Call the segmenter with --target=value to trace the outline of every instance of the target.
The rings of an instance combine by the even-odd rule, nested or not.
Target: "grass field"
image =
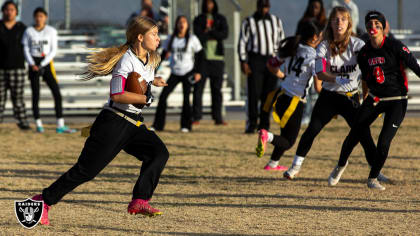
[[[272,150],[270,145],[267,154],[259,160],[254,153],[257,135],[243,135],[244,121],[231,121],[227,127],[217,127],[208,121],[197,126],[194,132],[189,134],[180,133],[178,122],[168,123],[167,131],[158,133],[166,143],[171,154],[151,204],[164,212],[163,216],[153,218],[129,215],[126,207],[131,198],[131,191],[139,173],[141,162],[124,153],[120,153],[111,164],[92,181],[78,187],[50,210],[51,227],[39,225],[30,230],[25,229],[17,222],[14,211],[14,200],[23,200],[38,193],[50,184],[75,163],[85,141],[79,134],[55,135],[55,126],[47,126],[46,133],[20,132],[14,124],[0,124],[0,210],[0,235],[71,235],[221,235],[419,235],[420,213],[420,127],[418,118],[406,118],[393,143],[383,173],[393,180],[393,184],[385,184],[387,189],[381,192],[369,190],[366,185],[368,168],[360,145],[355,149],[340,183],[334,187],[328,187],[327,180],[329,173],[336,164],[342,141],[349,131],[343,119],[332,121],[317,138],[298,178],[293,181],[284,179],[281,172],[267,172],[262,169],[266,163]],[[280,164],[290,166],[296,145],[281,159]],[[376,139],[382,119],[373,125],[372,132]],[[278,125],[271,129],[278,131]],[[82,128],[76,123],[73,127]]]

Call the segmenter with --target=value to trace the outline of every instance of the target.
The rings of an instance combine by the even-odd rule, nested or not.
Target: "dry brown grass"
[[[242,134],[244,121],[231,121],[227,127],[215,127],[209,122],[204,122],[191,134],[178,133],[179,123],[169,123],[166,132],[159,133],[169,148],[171,156],[151,204],[164,212],[164,216],[153,218],[126,214],[126,207],[131,198],[131,191],[137,177],[141,163],[123,152],[100,174],[92,181],[81,186],[67,196],[50,211],[51,226],[47,227],[39,225],[30,231],[20,226],[15,217],[13,200],[22,200],[37,194],[75,163],[85,140],[77,134],[67,135],[56,135],[52,126],[47,128],[45,135],[32,132],[21,133],[14,124],[1,124],[0,129],[0,207],[1,211],[0,234],[105,235],[260,235],[408,235],[419,234],[420,212],[419,190],[420,186],[420,156],[419,118],[407,118],[392,145],[389,158],[383,172],[394,180],[394,184],[387,184],[385,192],[371,191],[366,186],[368,168],[360,145],[354,151],[342,180],[336,187],[327,187],[327,177],[336,163],[341,144],[349,129],[342,119],[331,122],[316,139],[298,179],[292,181],[284,180],[281,173],[267,172],[262,169],[269,157],[267,153],[261,160],[255,157],[256,134],[251,136]],[[290,166],[296,145],[281,160],[281,164]],[[377,137],[381,119],[373,126],[373,134]],[[268,153],[273,149],[270,145]]]

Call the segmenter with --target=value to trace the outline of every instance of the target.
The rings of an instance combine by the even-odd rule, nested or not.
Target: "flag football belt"
[[[287,91],[283,89],[277,96],[275,101],[273,104],[273,111],[272,113],[274,121],[279,124],[281,128],[284,128],[290,118],[294,113],[300,101],[301,102],[306,103],[306,99],[299,96],[295,96],[291,94]],[[282,95],[286,95],[292,98],[292,99],[288,107],[283,114],[281,118],[280,117],[277,113],[276,111],[276,107],[277,99]]]
[[[381,98],[374,95],[370,93],[369,92],[369,96],[373,98],[374,102],[374,104],[372,105],[376,106],[379,102],[384,101],[390,101],[399,100],[408,99],[408,95],[402,96],[385,97]]]
[[[337,91],[335,93],[345,96],[349,98],[351,98],[360,91],[356,90],[358,89],[351,91],[347,92],[343,92]]]
[[[139,120],[135,120],[131,118],[123,113],[113,108],[106,106],[103,108],[105,109],[113,112],[119,116],[125,119],[129,122],[138,127],[142,125],[143,123],[143,122]]]

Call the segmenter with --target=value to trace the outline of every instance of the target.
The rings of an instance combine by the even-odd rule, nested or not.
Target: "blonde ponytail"
[[[122,57],[130,47],[132,45],[136,42],[138,34],[144,35],[151,29],[157,26],[156,22],[152,19],[147,17],[142,17],[138,16],[131,21],[126,31],[126,36],[127,42],[124,44],[119,46],[102,49],[96,52],[94,52],[87,57],[87,61],[89,64],[86,71],[81,74],[82,80],[89,80],[95,77],[99,76],[103,76],[111,74],[115,66]],[[149,51],[149,61],[148,65],[152,71],[159,65],[161,59],[159,54],[155,51]]]

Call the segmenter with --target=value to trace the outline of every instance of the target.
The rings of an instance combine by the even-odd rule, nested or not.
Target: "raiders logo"
[[[381,67],[380,66],[376,66],[373,71],[373,73],[376,78],[377,83],[382,84],[385,82],[385,78],[384,73]]]
[[[26,228],[30,229],[36,226],[39,222],[41,218],[43,209],[43,201],[37,201],[27,198],[29,199],[27,199],[23,201],[15,201],[15,212],[17,219],[22,226]]]
[[[404,46],[403,48],[403,52],[404,51],[408,53],[410,53],[409,49],[408,48]]]

